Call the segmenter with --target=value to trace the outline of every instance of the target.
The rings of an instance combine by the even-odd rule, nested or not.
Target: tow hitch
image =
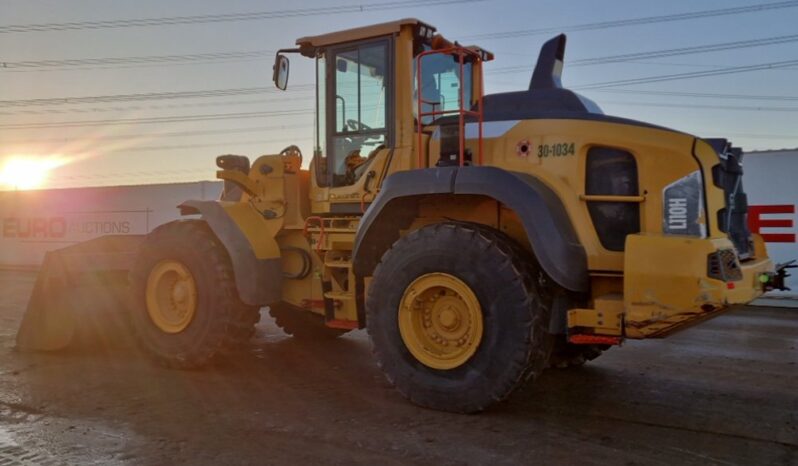
[[[759,276],[759,281],[762,283],[764,292],[775,290],[787,291],[791,290],[789,287],[785,286],[785,282],[786,278],[792,276],[786,271],[789,269],[798,267],[795,259],[787,262],[776,265],[774,272],[770,272],[764,273]]]

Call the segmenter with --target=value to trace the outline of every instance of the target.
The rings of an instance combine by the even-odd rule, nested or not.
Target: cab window
[[[389,116],[388,101],[390,85],[389,60],[389,41],[385,40],[333,49],[328,59],[331,92],[327,100],[330,109],[327,113],[330,159],[326,162],[331,186],[344,186],[354,184],[363,174],[376,153],[388,143],[389,133]]]
[[[605,147],[594,147],[588,150],[586,168],[586,186],[585,191],[587,195],[603,195],[625,197],[634,197],[639,195],[637,165],[634,157],[631,153],[617,149]],[[640,203],[628,202],[588,201],[588,210],[601,243],[605,249],[612,251],[624,251],[626,235],[640,233]]]
[[[463,87],[464,108],[470,109],[472,96],[472,63],[465,63],[463,67],[463,79],[460,78],[460,66],[457,58],[450,55],[440,54],[432,54],[421,57],[421,85],[422,109],[423,113],[446,111],[453,115],[460,107],[460,88]],[[419,83],[414,69],[414,109],[417,119],[417,99],[419,91]],[[426,125],[445,115],[427,115],[422,117],[422,123]]]

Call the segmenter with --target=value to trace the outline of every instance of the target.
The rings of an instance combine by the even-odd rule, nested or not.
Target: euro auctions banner
[[[217,199],[222,185],[217,182],[197,182],[191,183],[49,190],[8,192],[0,192],[0,266],[25,267],[35,267],[40,264],[46,252],[90,239],[105,235],[146,234],[155,227],[179,217],[177,205],[188,199]]]
[[[15,215],[2,218],[2,238],[7,239],[17,239],[23,242],[60,242],[71,243],[83,241],[93,238],[99,235],[120,234],[144,234],[149,231],[148,218],[151,210],[131,211],[98,211],[54,213],[47,216],[35,216]]]

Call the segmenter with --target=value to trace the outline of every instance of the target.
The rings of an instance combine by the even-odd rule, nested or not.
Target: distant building
[[[798,233],[796,211],[798,200],[798,148],[746,152],[743,161],[744,178],[743,182],[749,205],[748,218],[749,227],[753,232],[761,234],[766,241],[769,253],[775,262],[785,262],[798,258]],[[798,273],[794,273],[788,281],[788,286],[792,287],[793,291],[782,292],[786,295],[798,295]]]

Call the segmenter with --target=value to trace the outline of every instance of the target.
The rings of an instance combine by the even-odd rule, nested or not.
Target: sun
[[[46,181],[51,170],[67,162],[62,158],[57,156],[13,156],[5,160],[0,170],[0,185],[8,189],[23,190],[34,189],[42,187]]]

